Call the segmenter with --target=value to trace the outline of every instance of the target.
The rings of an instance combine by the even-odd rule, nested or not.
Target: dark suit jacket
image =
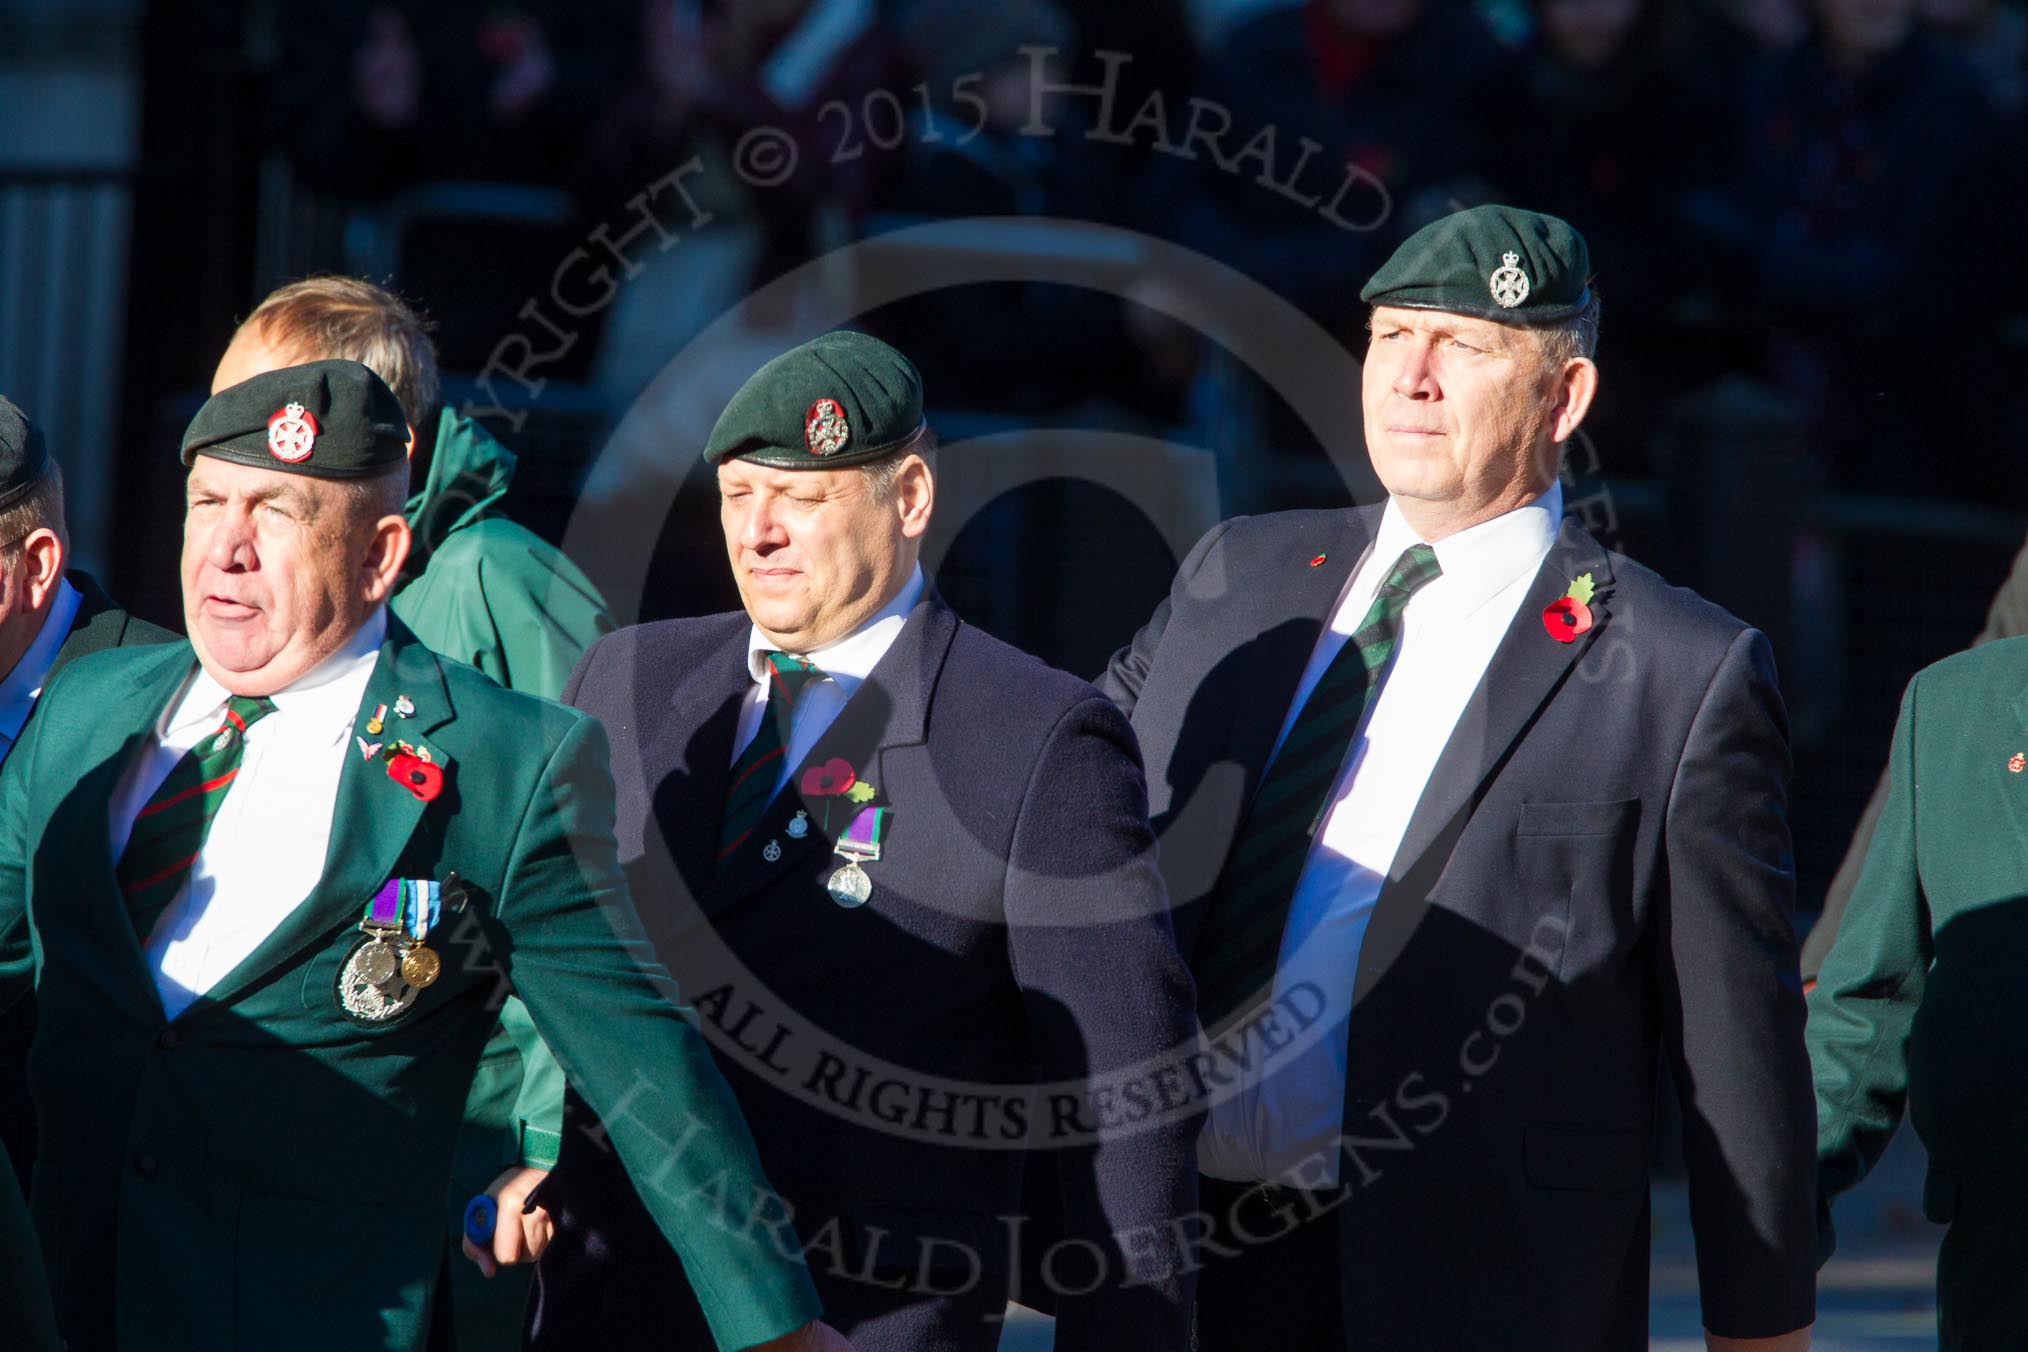
[[[1097,1293],[1062,1305],[1059,1349],[1183,1348],[1191,1288],[1163,1222],[1194,1208],[1194,1115],[1124,1128],[1095,1149],[1058,1115],[1067,1096],[1080,1117],[1088,1077],[1174,1052],[1192,1036],[1192,996],[1155,873],[1138,755],[1125,719],[1092,688],[965,625],[934,595],[917,605],[894,644],[812,752],[808,765],[844,758],[892,811],[882,859],[865,867],[874,891],[863,909],[843,910],[825,894],[849,805],[800,794],[793,774],[746,845],[718,872],[713,860],[740,704],[751,692],[744,613],[652,624],[601,638],[578,667],[565,698],[603,720],[613,736],[622,856],[656,945],[716,1032],[714,1047],[810,1253],[827,1317],[868,1350],[992,1346],[1017,1250],[1041,1241],[1020,1215],[1026,1137],[1075,1146],[1031,1157],[1031,1167],[1053,1167],[1071,1235],[1105,1246],[1110,1270]],[[664,1245],[642,1231],[629,1191],[585,1131],[566,1128],[563,1157],[545,1195],[563,1230],[543,1260],[537,1347],[635,1346],[653,1330],[684,1348],[686,1292]],[[1137,1270],[1153,1280],[1124,1290],[1114,1233],[1139,1228]],[[1054,1271],[1070,1290],[1092,1284],[1071,1245]],[[808,834],[791,833],[795,811],[807,811]],[[1036,1081],[1055,1090],[1029,1102]]]
[[[10,1154],[21,1185],[26,1188],[37,1149],[33,1105],[28,1095],[26,1059],[35,1031],[35,1004],[32,996],[25,996],[11,1009],[0,1014],[0,1143]],[[118,606],[89,574],[73,569],[65,577],[82,597],[69,634],[56,654],[44,686],[78,657],[108,648],[173,642],[177,636],[170,631],[133,617]]]
[[[1706,1327],[1722,1335],[1779,1335],[1813,1318],[1812,1111],[1793,928],[1786,719],[1764,637],[1566,524],[1423,791],[1375,908],[1357,963],[1341,1178],[1357,1190],[1341,1211],[1345,1323],[1355,1347],[1629,1348],[1646,1345],[1649,1158],[1658,1067],[1665,1054],[1682,1089]],[[1184,562],[1169,599],[1112,665],[1104,686],[1129,711],[1145,752],[1164,867],[1185,951],[1314,644],[1380,520],[1378,507],[1233,520],[1213,530]],[[1540,613],[1584,572],[1595,579],[1594,627],[1567,646],[1547,634]]]
[[[73,665],[51,686],[0,776],[0,1007],[34,981],[44,1014],[30,1062],[44,1145],[30,1201],[70,1349],[419,1349],[427,1343],[432,1294],[449,1254],[440,1213],[468,1089],[503,993],[513,989],[586,1097],[614,1114],[613,1144],[632,1167],[659,1180],[652,1198],[661,1226],[697,1271],[721,1345],[740,1348],[786,1333],[813,1318],[817,1303],[801,1262],[718,1215],[705,1190],[713,1183],[745,1199],[767,1185],[735,1106],[652,956],[626,897],[614,844],[604,733],[595,721],[536,697],[503,690],[472,668],[438,658],[392,621],[356,718],[408,696],[413,713],[387,729],[443,766],[442,790],[426,804],[389,777],[385,764],[345,751],[323,876],[248,957],[174,1018],[167,1018],[116,880],[106,820],[108,798],[195,661],[187,643],[96,654]],[[456,871],[465,900],[431,936],[442,973],[401,1016],[369,1027],[343,1011],[337,988],[365,903],[388,878],[448,879]],[[652,1084],[631,1073],[634,1055],[659,1066]]]

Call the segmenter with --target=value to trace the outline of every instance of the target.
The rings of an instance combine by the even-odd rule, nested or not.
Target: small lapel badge
[[[2010,772],[2020,774],[2028,765],[2028,755],[2018,751],[2007,761],[2007,768]]]
[[[800,840],[807,835],[809,829],[807,810],[798,810],[790,823],[786,827],[786,833],[790,838]]]
[[[415,706],[408,696],[402,694],[397,697],[394,707],[394,711],[399,718],[407,719],[415,713]]]
[[[369,735],[379,735],[384,729],[384,721],[388,710],[386,704],[379,704],[368,721],[366,730]]]
[[[379,742],[368,743],[364,737],[358,737],[357,741],[359,750],[363,758],[368,761],[373,760],[380,752],[383,744]]]
[[[1323,553],[1319,553],[1310,560],[1308,566],[1314,568],[1321,566],[1327,560],[1327,554]]]
[[[766,862],[771,864],[779,861],[784,851],[779,840],[770,839],[762,851],[762,856]]]

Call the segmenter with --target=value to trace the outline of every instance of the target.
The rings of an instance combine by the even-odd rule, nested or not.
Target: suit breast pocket
[[[1641,807],[1639,798],[1603,801],[1528,802],[1521,805],[1514,838],[1514,875],[1535,919],[1530,947],[1557,953],[1556,975],[1568,983],[1585,970],[1621,959],[1639,930],[1634,917],[1634,849]]]

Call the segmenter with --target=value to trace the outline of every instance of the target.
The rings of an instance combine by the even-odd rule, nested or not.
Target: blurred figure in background
[[[1268,10],[1234,28],[1222,51],[1209,54],[1201,97],[1213,109],[1194,125],[1214,129],[1230,119],[1219,154],[1184,146],[1191,163],[1172,162],[1176,180],[1144,195],[1151,228],[1252,274],[1307,311],[1339,325],[1357,313],[1357,290],[1402,237],[1445,209],[1451,196],[1482,197],[1484,102],[1514,88],[1509,57],[1480,18],[1449,0],[1310,0],[1302,5]],[[1262,185],[1258,160],[1238,163],[1237,153],[1266,128],[1274,129],[1273,179],[1289,184],[1289,194]],[[1199,105],[1171,112],[1171,141],[1185,138]],[[1318,146],[1301,175],[1295,173],[1305,137]]]
[[[1905,318],[1883,298],[1923,293],[1926,327],[1975,323],[1972,287],[1923,287],[1937,241],[1963,237],[1988,181],[1980,166],[1993,164],[1993,117],[1970,74],[1915,26],[1914,0],[1815,0],[1815,29],[1807,43],[1757,66],[1746,82],[1727,158],[1708,167],[1715,190],[1691,199],[1690,208],[1705,245],[1689,259],[1686,286],[1718,293],[1747,330],[1768,329],[1764,368],[1775,387],[1803,408],[1819,458],[1811,476],[1819,483],[1866,491],[1960,494],[1984,492],[1974,462],[1990,441],[1975,423],[1953,421],[1963,371],[1958,355],[1907,342]],[[1911,447],[1954,446],[1953,456],[1910,457]]]
[[[2028,19],[2017,5],[2001,0],[1919,0],[1918,15],[1944,46],[1975,73],[1995,111],[2005,116],[2019,112],[2028,96]]]

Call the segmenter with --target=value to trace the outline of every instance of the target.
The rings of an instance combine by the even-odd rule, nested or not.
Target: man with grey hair
[[[1648,1191],[1657,1073],[1665,1057],[1681,1090],[1705,1329],[1712,1348],[1805,1348],[1814,1304],[1813,1116],[1793,927],[1786,718],[1764,636],[1605,547],[1562,511],[1558,464],[1596,392],[1596,308],[1585,241],[1563,220],[1506,207],[1479,207],[1438,220],[1408,239],[1361,292],[1372,308],[1361,388],[1365,437],[1386,504],[1226,521],[1195,547],[1150,623],[1113,659],[1104,686],[1130,714],[1146,758],[1164,875],[1197,983],[1207,1045],[1257,1053],[1228,1067],[1197,1149],[1208,1235],[1196,1326],[1202,1352],[1258,1347],[1629,1348],[1647,1343]],[[1291,1005],[1309,1014],[1302,1037],[1286,1026]]]
[[[0,761],[4,761],[30,718],[41,691],[58,672],[84,654],[110,647],[173,641],[173,633],[132,617],[116,605],[89,574],[68,566],[69,537],[65,520],[63,475],[40,430],[10,401],[0,396]],[[36,1154],[34,1114],[26,1093],[25,1058],[35,1028],[32,996],[0,1017],[0,1133],[0,1138],[25,1186]]]
[[[361,364],[327,360],[259,375],[209,399],[185,433],[186,505],[180,573],[189,643],[94,655],[66,670],[0,773],[0,1008],[33,981],[45,1009],[31,1073],[46,1135],[33,1201],[63,1335],[71,1349],[273,1347],[414,1352],[431,1345],[451,1243],[437,1219],[469,1086],[507,986],[612,1127],[612,1142],[703,1291],[711,1341],[723,1349],[814,1352],[846,1346],[825,1326],[792,1229],[709,1204],[713,1182],[760,1209],[772,1195],[736,1106],[639,929],[613,845],[613,789],[603,732],[593,719],[499,685],[426,649],[385,608],[410,543],[403,502],[407,426],[393,394]]]

